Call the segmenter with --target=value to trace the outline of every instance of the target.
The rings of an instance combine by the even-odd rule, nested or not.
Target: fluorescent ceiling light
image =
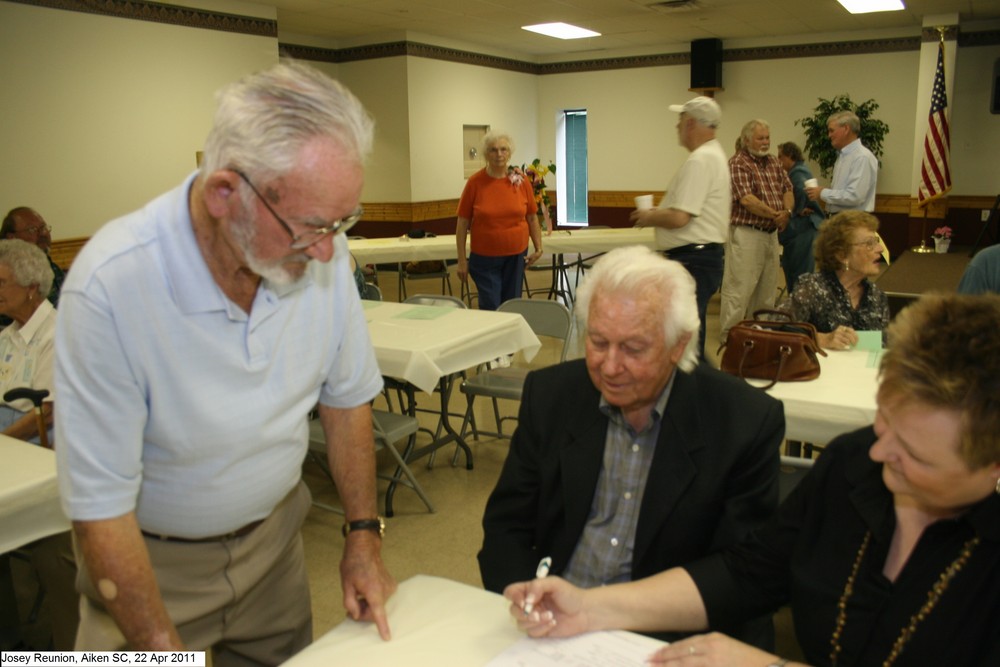
[[[522,26],[522,29],[561,39],[575,39],[600,36],[600,33],[561,22],[548,23],[525,26]]]
[[[905,9],[902,0],[838,0],[839,3],[852,14],[857,14],[890,11],[896,11]]]

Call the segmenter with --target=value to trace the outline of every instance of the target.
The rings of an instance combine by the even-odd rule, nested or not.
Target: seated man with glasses
[[[0,226],[0,239],[20,239],[37,246],[45,253],[54,275],[52,286],[47,297],[53,306],[58,306],[58,300],[65,277],[66,272],[51,259],[50,253],[52,241],[51,236],[52,227],[48,225],[41,215],[29,207],[23,206],[15,208],[8,212]]]
[[[794,320],[810,322],[817,328],[819,344],[826,349],[843,350],[852,348],[858,341],[857,331],[881,331],[884,337],[890,318],[887,295],[871,280],[880,274],[883,247],[877,233],[879,222],[872,214],[860,211],[843,211],[826,221],[820,228],[815,244],[817,273],[801,275],[792,293],[779,305],[780,309],[790,312]]]
[[[64,287],[56,338],[57,456],[62,502],[73,524],[80,555],[81,618],[78,650],[212,650],[214,667],[281,663],[312,642],[312,618],[300,529],[312,503],[300,474],[308,445],[308,415],[317,404],[346,521],[340,573],[344,604],[351,618],[373,620],[383,638],[390,636],[384,604],[396,587],[380,558],[383,523],[377,515],[371,402],[383,385],[350,267],[345,231],[359,220],[364,161],[371,148],[373,122],[354,94],[313,68],[290,62],[253,74],[223,89],[200,169],[175,188],[137,211],[104,225],[80,253]]]

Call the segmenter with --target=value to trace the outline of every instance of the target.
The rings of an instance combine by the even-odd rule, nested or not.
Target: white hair
[[[294,169],[302,147],[317,137],[328,137],[335,141],[361,164],[371,152],[374,122],[358,100],[347,88],[312,67],[291,60],[248,76],[223,88],[217,95],[218,104],[213,126],[205,142],[202,170],[203,175],[220,169],[237,168],[265,183]]]
[[[675,345],[685,334],[690,336],[678,366],[682,371],[691,372],[698,363],[697,345],[700,322],[698,313],[694,279],[680,263],[670,260],[650,249],[642,246],[628,246],[614,249],[602,256],[588,273],[577,294],[575,309],[581,331],[586,331],[591,299],[596,292],[604,294],[636,294],[645,292],[664,304],[662,311],[665,340],[668,346]]]

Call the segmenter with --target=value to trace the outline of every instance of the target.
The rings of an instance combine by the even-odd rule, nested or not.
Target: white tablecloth
[[[70,524],[61,508],[57,484],[54,452],[36,445],[0,435],[0,554],[50,535],[69,530]]]
[[[542,345],[520,314],[444,307],[434,307],[386,302],[364,301],[365,315],[381,374],[406,380],[427,393],[432,392],[441,377],[468,369],[497,357],[523,350],[530,359]]]
[[[877,373],[880,353],[861,350],[828,351],[828,357],[820,357],[821,373],[819,379],[803,382],[780,382],[767,392],[783,402],[786,421],[786,438],[817,444],[826,444],[838,435],[873,423],[876,412]],[[767,384],[762,381],[752,381],[759,385]]]
[[[418,575],[402,583],[387,605],[388,619],[392,635],[391,642],[382,642],[373,624],[346,620],[286,663],[286,667],[328,667],[335,665],[374,667],[473,667],[483,665],[521,637],[507,611],[508,603],[502,596],[450,580],[422,575]]]
[[[457,259],[456,235],[442,235],[431,238],[416,239],[404,238],[349,239],[349,248],[359,262],[363,264],[392,263],[413,261]],[[636,244],[656,248],[655,236],[652,229],[621,228],[617,229],[587,229],[554,231],[551,235],[543,235],[543,249],[546,253],[557,254],[579,253],[590,254],[605,252],[617,247]]]
[[[400,584],[396,593],[386,604],[392,639],[387,642],[381,641],[374,624],[346,620],[286,663],[287,667],[326,667],[333,665],[376,667],[479,667],[496,664],[526,667],[534,665],[604,667],[646,664],[645,659],[664,642],[622,631],[589,634],[567,639],[527,640],[518,630],[508,611],[509,603],[500,595],[442,578],[418,575]]]

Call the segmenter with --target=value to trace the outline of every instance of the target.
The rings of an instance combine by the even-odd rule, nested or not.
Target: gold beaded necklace
[[[973,537],[965,543],[960,554],[941,574],[928,593],[927,599],[916,614],[911,617],[909,622],[901,631],[892,648],[891,652],[883,663],[883,667],[891,667],[915,632],[917,625],[927,617],[934,608],[954,577],[965,565],[973,550],[979,543],[979,537]],[[865,554],[871,539],[871,531],[868,530],[858,551],[850,574],[845,584],[844,590],[837,604],[838,612],[830,642],[831,646],[830,660],[832,666],[836,667],[838,657],[842,649],[840,641],[846,622],[847,603],[853,593],[855,581]]]

